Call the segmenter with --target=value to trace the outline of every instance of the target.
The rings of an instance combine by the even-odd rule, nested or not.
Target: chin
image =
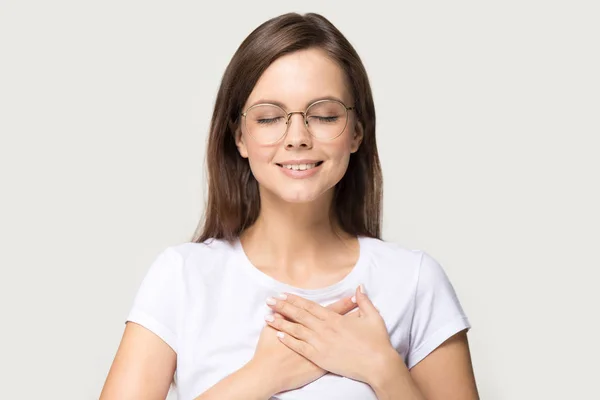
[[[307,191],[291,191],[287,192],[274,193],[278,197],[284,202],[300,204],[303,203],[310,203],[315,201],[319,199],[321,193],[315,193]]]
[[[313,203],[319,201],[324,201],[328,194],[334,190],[326,186],[324,187],[320,185],[283,185],[273,187],[263,186],[261,188],[264,196],[266,195],[276,202],[278,201],[293,204],[304,204]]]
[[[275,202],[279,201],[292,204],[305,204],[320,201],[325,201],[329,195],[333,196],[333,192],[337,181],[332,181],[324,182],[318,179],[300,179],[296,180],[287,178],[283,179],[275,179],[265,176],[266,177],[259,176],[257,178],[262,196],[267,196]]]

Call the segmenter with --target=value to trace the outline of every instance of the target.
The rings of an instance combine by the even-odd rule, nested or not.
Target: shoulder
[[[161,258],[167,259],[172,264],[176,264],[185,273],[192,271],[208,272],[218,265],[222,265],[236,253],[236,244],[222,239],[209,239],[203,242],[186,242],[169,246],[162,251],[158,256],[159,260]]]
[[[222,277],[229,260],[235,253],[235,245],[225,241],[217,239],[201,243],[189,242],[172,245],[165,248],[155,256],[143,279],[140,291],[142,298],[146,292],[147,297],[153,297],[159,292],[182,293],[182,288],[191,285],[202,285],[206,282],[212,282]]]
[[[375,238],[366,238],[361,238],[361,242],[364,247],[372,265],[378,268],[387,268],[409,270],[417,273],[425,252],[419,249],[415,249],[409,248],[399,243],[384,240]]]
[[[439,281],[446,281],[447,277],[443,267],[438,260],[425,250],[410,248],[398,243],[372,238],[363,238],[362,242],[368,254],[369,262],[374,269],[387,276],[392,275],[396,277],[401,277],[404,282],[408,281],[415,285],[418,283],[425,285]]]
[[[169,246],[163,251],[175,253],[185,261],[187,259],[199,256],[209,256],[207,257],[217,256],[235,251],[235,244],[221,239],[209,239],[203,242],[186,242]]]

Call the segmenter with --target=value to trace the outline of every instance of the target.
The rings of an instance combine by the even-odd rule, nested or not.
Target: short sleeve
[[[441,265],[426,252],[422,252],[415,296],[414,311],[410,333],[410,346],[406,363],[409,370],[453,335],[465,329],[470,329],[471,325],[461,305],[453,287]]]
[[[179,308],[179,301],[181,281],[181,256],[171,248],[167,248],[155,258],[144,278],[138,290],[126,321],[134,322],[146,328],[158,336],[177,352],[177,331]]]

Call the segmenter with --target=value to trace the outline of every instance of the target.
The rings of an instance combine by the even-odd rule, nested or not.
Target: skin
[[[100,400],[135,400],[139,399],[162,400],[166,398],[176,367],[176,353],[160,338],[144,327],[128,321],[119,347],[100,396]],[[258,373],[283,365],[295,372],[286,385],[301,386],[314,380],[323,375],[325,371],[303,357],[279,343],[274,328],[266,326],[261,335],[257,354],[269,354],[274,347],[277,351],[270,357],[256,357],[235,373],[226,378],[201,395],[198,399],[224,399],[265,400],[278,390],[272,386],[263,386],[264,381],[255,379]],[[330,311],[343,315],[357,307],[349,298],[344,298],[326,307]],[[278,318],[284,318],[279,314],[274,314]]]
[[[248,160],[253,174],[259,183],[261,202],[261,211],[256,223],[242,234],[241,239],[246,253],[257,268],[279,280],[297,287],[310,288],[323,287],[338,281],[349,272],[357,260],[359,251],[357,239],[346,234],[330,223],[329,208],[333,198],[334,188],[346,172],[350,155],[358,150],[363,137],[363,129],[353,112],[349,112],[349,121],[343,133],[334,140],[316,140],[304,126],[302,116],[298,114],[292,115],[286,136],[280,141],[272,145],[264,145],[257,142],[240,126],[237,132],[237,142],[239,154]],[[314,100],[330,97],[337,98],[350,107],[355,100],[351,97],[345,77],[337,65],[317,49],[296,52],[279,58],[263,73],[242,109],[270,100],[281,103],[288,112],[304,110]],[[277,164],[293,159],[310,159],[323,161],[318,173],[306,179],[292,179],[285,175]]]
[[[369,384],[374,390],[379,399],[478,399],[478,394],[473,373],[465,332],[460,332],[449,339],[409,371],[400,356],[390,344],[385,324],[377,309],[370,301],[367,295],[358,290],[352,300],[357,302],[360,310],[343,316],[332,312],[316,303],[292,294],[283,294],[285,299],[270,298],[267,303],[273,311],[286,318],[266,318],[268,325],[279,332],[277,336],[283,344],[327,371]]]
[[[362,128],[357,123],[354,113],[349,112],[350,120],[343,134],[333,140],[318,140],[313,138],[303,124],[302,115],[294,114],[286,136],[281,141],[271,145],[260,144],[250,136],[240,127],[237,133],[237,143],[240,155],[248,159],[252,172],[260,185],[261,200],[268,198],[272,202],[284,207],[310,209],[329,204],[335,186],[345,174],[351,154],[357,151],[362,139]],[[312,101],[330,96],[337,98],[347,105],[353,105],[353,100],[349,93],[344,75],[339,73],[339,67],[319,50],[309,50],[296,52],[276,60],[262,75],[246,102],[244,110],[257,103],[273,101],[282,103],[287,111],[304,111]],[[290,159],[301,159],[306,158],[324,161],[319,173],[307,179],[291,179],[280,172],[276,164]]]
[[[373,388],[379,399],[478,400],[466,333],[462,332],[450,338],[409,371],[390,343],[381,317],[367,296],[357,289],[353,303],[348,297],[326,308],[291,294],[269,302],[275,319],[265,323],[253,357],[248,363],[200,395],[196,399],[267,399],[273,394],[303,386],[329,371],[365,382]],[[301,116],[294,113],[286,136],[280,141],[269,146],[258,144],[241,126],[235,135],[240,156],[247,159],[260,187],[261,211],[256,223],[245,231],[240,238],[246,254],[257,268],[279,280],[297,287],[311,289],[327,286],[337,282],[350,272],[358,257],[357,239],[340,231],[335,222],[330,223],[329,212],[334,187],[346,171],[350,155],[358,150],[363,137],[363,128],[352,113],[344,133],[334,140],[322,141],[314,139],[305,128]],[[346,78],[340,68],[319,49],[308,49],[288,54],[275,61],[262,75],[245,104],[244,109],[259,101],[270,100],[280,102],[288,112],[304,110],[314,100],[330,96],[338,98],[348,106],[353,104]],[[100,400],[127,399],[165,399],[176,365],[176,354],[161,339],[139,325],[128,323]],[[318,173],[307,179],[292,179],[281,172],[277,164],[290,159],[314,159],[324,161]],[[261,376],[270,376],[268,380],[256,379]],[[359,311],[347,313],[358,305]],[[277,332],[285,333],[282,339]]]

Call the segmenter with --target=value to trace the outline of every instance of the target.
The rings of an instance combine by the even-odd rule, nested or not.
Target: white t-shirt
[[[159,336],[177,353],[176,386],[179,400],[192,400],[252,359],[261,330],[265,325],[264,316],[271,312],[265,302],[266,298],[284,292],[296,294],[325,306],[347,296],[353,295],[358,285],[362,283],[368,296],[378,309],[387,327],[391,342],[410,369],[452,335],[471,327],[453,288],[440,264],[424,251],[407,249],[395,244],[371,238],[359,237],[360,253],[357,263],[350,273],[334,285],[312,290],[296,288],[278,281],[254,267],[246,256],[239,240],[232,244],[222,240],[211,240],[204,243],[186,243],[169,247],[159,254],[150,267],[138,291],[127,320],[140,324]],[[343,399],[377,400],[375,394],[367,384],[332,374],[328,374],[301,388],[278,394],[272,399],[288,400]]]

